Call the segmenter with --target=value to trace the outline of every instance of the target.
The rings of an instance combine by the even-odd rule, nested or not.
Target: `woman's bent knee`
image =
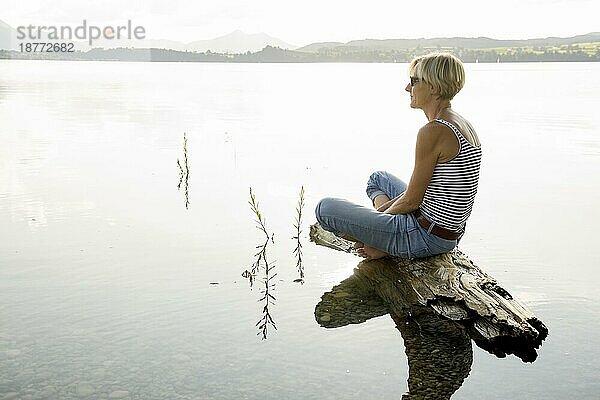
[[[371,174],[370,179],[377,179],[381,176],[387,176],[388,174],[388,172],[387,171],[379,170],[380,171],[376,171]]]
[[[373,201],[375,197],[386,193],[382,190],[381,179],[383,177],[387,177],[388,173],[384,171],[377,171],[372,173],[368,180],[366,190],[367,196]]]
[[[379,181],[380,183],[381,178],[387,178],[389,174],[385,171],[374,171],[370,176],[368,180],[367,186],[375,186],[379,187],[380,186]]]
[[[320,200],[315,209],[316,218],[321,227],[326,230],[333,231],[328,222],[329,218],[335,215],[335,204],[340,200],[333,198],[324,198]]]
[[[316,207],[315,212],[317,220],[321,223],[324,215],[330,215],[333,202],[336,200],[332,198],[324,198],[319,201],[319,202]]]

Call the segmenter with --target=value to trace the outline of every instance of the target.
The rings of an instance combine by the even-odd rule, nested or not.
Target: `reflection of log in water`
[[[187,152],[187,139],[185,131],[184,133],[184,144],[183,148],[184,154],[184,158],[183,167],[179,159],[177,159],[177,164],[179,169],[179,173],[180,179],[177,187],[179,191],[183,182],[184,186],[185,206],[187,210],[189,206],[189,179],[190,171]]]
[[[404,395],[402,399],[448,399],[461,385],[470,372],[473,358],[471,341],[465,329],[459,324],[424,309],[407,309],[401,314],[391,313],[388,306],[376,293],[370,281],[366,280],[358,273],[365,265],[360,265],[354,274],[323,295],[320,303],[316,306],[315,315],[317,322],[322,326],[329,328],[361,323],[369,319],[390,313],[403,338],[409,366],[409,375],[408,382],[409,392]]]

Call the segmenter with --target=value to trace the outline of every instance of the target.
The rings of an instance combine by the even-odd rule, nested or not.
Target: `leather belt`
[[[434,235],[447,240],[456,240],[463,234],[458,232],[452,231],[441,227],[435,224],[430,232]],[[417,221],[423,228],[423,229],[428,230],[432,223],[424,217],[419,209],[416,209],[413,213]]]

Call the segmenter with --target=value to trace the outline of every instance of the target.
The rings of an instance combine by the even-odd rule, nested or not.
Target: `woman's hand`
[[[384,212],[390,207],[394,204],[394,202],[398,200],[402,195],[402,194],[392,199],[391,199],[377,207],[376,210],[380,212]]]

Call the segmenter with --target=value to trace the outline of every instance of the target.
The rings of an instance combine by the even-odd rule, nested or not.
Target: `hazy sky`
[[[600,30],[598,0],[505,0],[492,2],[483,0],[438,0],[405,2],[397,0],[346,1],[336,0],[203,0],[195,1],[173,0],[106,0],[94,2],[82,0],[0,0],[1,19],[13,27],[21,25],[76,25],[84,19],[95,25],[122,25],[129,19],[146,28],[147,38],[187,41],[213,38],[240,29],[247,33],[264,32],[294,45],[303,45],[318,41],[346,41],[365,38],[404,38],[464,36],[470,37],[485,36],[502,39],[543,37],[550,36],[571,36]]]

